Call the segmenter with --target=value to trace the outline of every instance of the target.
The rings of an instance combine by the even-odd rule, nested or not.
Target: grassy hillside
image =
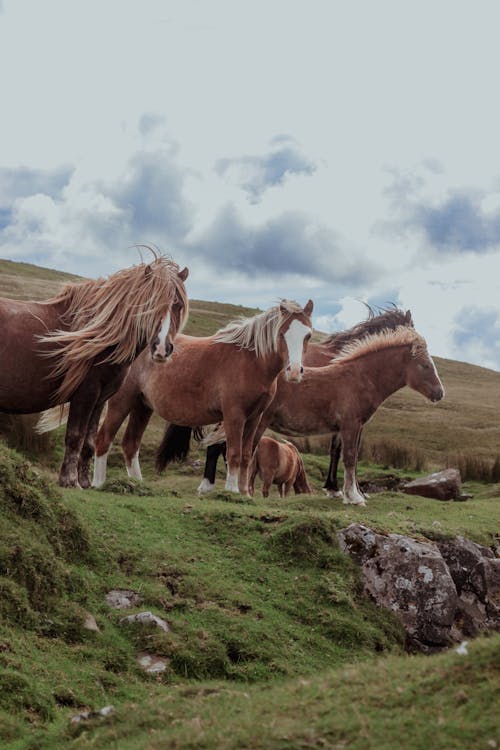
[[[381,531],[398,531],[421,539],[460,534],[486,545],[497,544],[500,484],[466,483],[475,499],[464,503],[445,503],[389,492],[372,496],[366,509],[343,506],[319,493],[327,463],[326,456],[305,455],[305,465],[316,494],[279,500],[274,489],[267,501],[258,494],[252,502],[222,491],[201,499],[195,495],[201,476],[203,454],[195,450],[187,463],[169,468],[165,477],[155,475],[152,458],[164,424],[153,419],[141,453],[145,484],[126,481],[118,447],[111,456],[109,483],[100,491],[59,490],[54,483],[61,454],[62,430],[54,436],[41,464],[38,444],[31,444],[32,463],[0,443],[0,746],[9,750],[58,750],[65,747],[134,750],[169,748],[246,749],[329,748],[363,750],[487,749],[500,746],[497,717],[500,635],[479,638],[464,657],[454,651],[431,657],[405,654],[404,634],[396,618],[362,596],[357,568],[336,546],[336,532],[356,520]],[[387,403],[370,426],[375,441],[401,439],[443,460],[461,432],[487,458],[497,449],[498,373],[441,359],[439,366],[448,391],[445,425],[443,406],[430,407],[406,390]],[[0,282],[14,276],[20,297],[35,297],[46,282],[44,298],[69,279],[55,272],[7,262],[0,266]],[[245,310],[236,306],[194,301],[188,333],[209,333]],[[113,610],[104,598],[111,589],[134,590],[142,600],[128,610]],[[119,623],[124,616],[148,610],[168,623],[168,629]],[[162,657],[165,671],[147,675],[137,661],[144,653]],[[71,723],[72,716],[113,705],[111,714]],[[360,470],[366,477],[383,473],[384,469],[364,462]],[[84,627],[91,614],[99,630]]]
[[[394,395],[379,410],[364,432],[364,451],[366,456],[391,464],[391,447],[396,443],[407,450],[409,465],[415,468],[424,463],[427,468],[444,465],[449,457],[456,464],[456,453],[471,454],[491,464],[500,451],[500,423],[498,416],[500,401],[500,373],[468,364],[435,357],[435,361],[446,389],[446,399],[435,406],[407,388]],[[59,290],[62,284],[73,279],[69,275],[27,264],[0,261],[0,293],[6,296],[37,299],[47,297]],[[209,335],[237,316],[255,314],[258,310],[222,303],[190,300],[190,317],[186,330],[190,335]],[[145,437],[145,450],[153,450],[162,431],[162,424],[154,419]],[[301,447],[324,453],[328,445],[328,439],[314,440],[303,443]]]
[[[305,747],[400,748],[425,748],[437,725],[439,732],[432,745],[439,748],[487,748],[489,740],[497,741],[495,699],[500,683],[495,669],[500,637],[478,640],[466,658],[452,652],[435,658],[405,655],[403,631],[391,613],[379,609],[362,596],[356,567],[336,546],[335,531],[358,519],[379,530],[401,530],[416,536],[460,533],[489,545],[497,528],[499,487],[476,487],[474,504],[436,502],[389,493],[372,498],[367,510],[345,507],[322,496],[259,499],[247,503],[223,492],[201,500],[195,494],[199,470],[191,464],[170,471],[167,480],[150,475],[142,487],[113,478],[103,491],[58,490],[43,473],[0,445],[0,745],[11,750],[56,750],[69,744],[83,748],[272,748]],[[119,624],[123,616],[147,610],[167,621],[170,630]],[[104,598],[111,589],[133,590],[142,600],[129,610],[113,610]],[[140,670],[137,658],[146,652],[165,659],[165,672],[149,675]],[[70,718],[86,710],[96,711],[113,704],[115,713],[73,725]],[[90,613],[100,630],[87,630],[83,624]],[[314,476],[317,457],[307,457],[309,473]]]

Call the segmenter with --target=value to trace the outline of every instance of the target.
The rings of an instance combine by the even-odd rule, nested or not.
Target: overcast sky
[[[431,353],[500,369],[500,106],[498,98],[500,3],[479,0],[43,0],[0,0],[0,256],[96,277],[138,261],[133,244],[152,242],[190,268],[189,296],[269,308],[280,296],[315,302],[315,325],[326,332],[352,325],[366,315],[360,300],[375,304],[395,303],[412,311],[416,327],[427,338]]]

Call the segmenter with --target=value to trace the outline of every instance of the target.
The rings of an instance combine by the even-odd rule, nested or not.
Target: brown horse
[[[348,344],[388,329],[393,330],[399,326],[414,328],[410,310],[405,312],[394,306],[381,310],[375,315],[372,309],[367,305],[369,313],[368,318],[347,330],[332,334],[320,343],[310,343],[304,356],[304,364],[309,367],[322,367],[331,364],[335,356]],[[224,452],[223,437],[219,443],[213,436],[209,445],[206,441],[207,455],[203,479],[198,489],[199,495],[210,491],[214,488],[217,462],[218,458]],[[338,465],[341,453],[342,443],[338,432],[333,432],[330,447],[330,463],[324,489],[329,496],[341,496],[338,486],[337,475]],[[172,424],[169,429],[169,443],[171,447],[171,460],[184,459],[189,450],[191,431],[189,427],[183,427]]]
[[[302,383],[294,386],[279,378],[275,397],[263,414],[255,438],[257,442],[267,427],[287,435],[295,436],[325,434],[335,431],[339,433],[342,441],[345,472],[343,494],[345,503],[365,505],[365,499],[358,489],[356,478],[356,469],[361,430],[383,401],[406,384],[435,403],[444,397],[444,390],[423,338],[414,329],[400,326],[394,330],[387,330],[348,344],[330,365],[317,368],[305,368]],[[205,492],[210,488],[205,484]]]
[[[268,497],[271,484],[277,484],[280,497],[286,497],[293,487],[296,494],[306,494],[312,491],[307,479],[303,462],[299,452],[296,447],[287,441],[280,442],[270,437],[262,437],[257,446],[251,465],[249,486],[250,494],[253,495],[255,478],[258,473],[263,482],[262,491],[263,497]]]
[[[262,413],[274,396],[277,376],[284,370],[285,380],[300,381],[302,374],[302,356],[312,332],[310,316],[314,305],[310,300],[303,310],[296,302],[283,300],[280,305],[256,316],[231,323],[213,336],[202,338],[181,335],[177,337],[175,351],[167,367],[159,367],[147,356],[140,356],[133,365],[122,387],[108,402],[108,413],[97,435],[93,485],[100,486],[105,479],[107,454],[115,434],[126,417],[131,414],[122,443],[129,475],[141,479],[138,456],[142,435],[154,410],[167,421],[183,424],[209,424],[224,418],[227,440],[227,490],[248,493],[248,468],[252,453],[254,437]],[[157,463],[159,470],[165,467],[166,459],[161,446]]]
[[[70,401],[70,409],[65,441],[65,453],[59,477],[61,486],[90,487],[89,470],[99,418],[105,401],[119,388],[131,363],[149,344],[154,360],[164,362],[172,352],[174,335],[182,328],[188,313],[187,295],[183,283],[189,274],[187,268],[182,271],[171,259],[156,255],[153,261],[120,271],[107,278],[69,284],[55,297],[44,302],[23,301],[0,299],[0,329],[2,333],[0,344],[0,411],[12,413],[33,413]]]

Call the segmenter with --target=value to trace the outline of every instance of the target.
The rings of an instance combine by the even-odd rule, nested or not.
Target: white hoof
[[[324,493],[327,497],[334,498],[340,498],[343,496],[341,491],[337,490],[331,490],[326,488],[322,488]]]
[[[199,486],[197,490],[198,495],[202,495],[212,491],[215,489],[215,483],[211,483],[207,478],[203,478],[203,479]]]
[[[366,503],[364,499],[350,499],[344,498],[343,500],[343,504],[348,505],[354,505],[359,506],[366,507]]]

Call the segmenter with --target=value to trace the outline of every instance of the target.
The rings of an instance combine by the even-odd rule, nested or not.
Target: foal
[[[283,370],[285,380],[299,382],[302,376],[302,357],[312,332],[311,315],[314,306],[310,300],[303,309],[295,302],[283,300],[280,305],[256,316],[231,323],[212,336],[203,338],[180,335],[175,339],[175,350],[167,366],[160,367],[146,354],[136,359],[121,389],[108,401],[108,413],[97,435],[94,471],[94,486],[100,486],[105,480],[107,455],[116,432],[126,417],[130,415],[128,424],[122,443],[129,476],[142,479],[138,456],[142,436],[154,410],[165,419],[181,425],[208,424],[224,419],[227,441],[227,473],[226,490],[248,493],[248,471],[255,433],[262,414],[276,392],[276,378]],[[164,448],[161,444],[157,464],[160,471],[165,465]]]
[[[286,497],[293,487],[296,494],[307,494],[312,492],[306,475],[302,458],[297,448],[288,441],[280,442],[270,437],[262,437],[259,442],[252,461],[249,484],[250,494],[253,495],[255,477],[258,473],[263,482],[262,491],[263,497],[268,497],[271,484],[277,484],[280,497]]]

